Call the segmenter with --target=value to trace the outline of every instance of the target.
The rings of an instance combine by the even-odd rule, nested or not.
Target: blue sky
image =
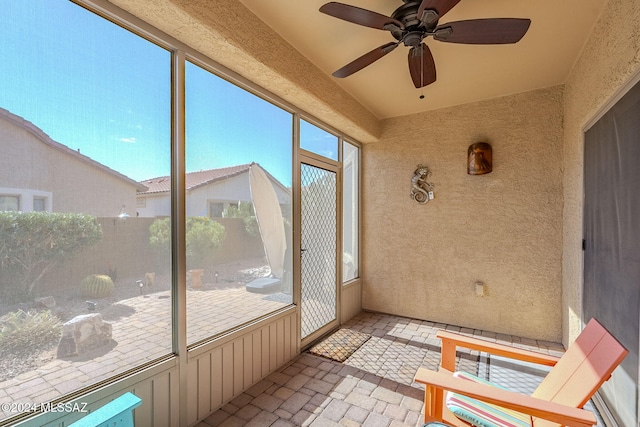
[[[171,57],[169,52],[65,0],[0,0],[0,47],[6,60],[0,61],[0,106],[32,122],[55,140],[136,180],[168,175],[170,171],[170,69]],[[187,172],[215,168],[257,161],[286,185],[291,185],[291,145],[292,115],[187,62]],[[335,158],[336,137],[312,126],[302,126],[307,148]]]

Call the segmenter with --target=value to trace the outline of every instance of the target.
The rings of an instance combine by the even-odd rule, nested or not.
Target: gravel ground
[[[39,367],[51,361],[55,358],[57,344],[53,344],[48,348],[43,350],[36,354],[13,354],[0,356],[0,382],[13,378],[22,373],[37,369]]]

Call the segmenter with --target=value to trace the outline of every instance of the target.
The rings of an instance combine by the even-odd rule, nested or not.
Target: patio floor
[[[298,356],[287,366],[272,374],[204,420],[197,426],[413,426],[420,425],[423,394],[422,387],[411,380],[419,366],[435,369],[439,361],[439,340],[434,336],[439,329],[458,331],[557,355],[563,350],[560,344],[533,340],[382,314],[363,312],[341,327],[372,335],[370,339],[342,363],[305,353]],[[106,320],[113,323],[113,344],[92,354],[63,359],[55,359],[36,369],[0,383],[0,402],[46,402],[168,353],[171,341],[169,293],[165,291],[119,301],[110,311],[105,310]],[[188,291],[188,304],[193,313],[190,319],[189,341],[193,341],[251,319],[256,314],[247,308],[259,306],[268,311],[284,306],[278,299],[246,292],[243,286],[212,291]],[[491,379],[515,390],[530,392],[545,373],[527,366],[510,364],[496,358],[488,365],[482,354],[470,353],[460,356],[459,369],[481,374],[491,368]],[[211,307],[233,308],[234,316]],[[14,414],[0,413],[0,421]],[[514,372],[524,372],[515,380]]]
[[[300,354],[287,366],[272,374],[198,424],[197,427],[270,426],[274,427],[301,426],[321,427],[340,426],[386,427],[421,426],[423,417],[423,387],[413,382],[413,377],[419,366],[435,369],[439,363],[440,342],[435,336],[438,330],[443,329],[471,334],[487,339],[559,356],[564,350],[560,344],[540,341],[383,314],[363,312],[341,327],[372,335],[370,339],[342,363],[307,353]],[[489,374],[491,380],[515,391],[531,393],[543,377],[546,371],[534,365],[511,362],[501,358],[492,358],[489,364],[485,354],[470,352],[458,357],[458,369],[485,376]],[[585,408],[594,411],[590,403]],[[604,425],[600,420],[598,426]]]

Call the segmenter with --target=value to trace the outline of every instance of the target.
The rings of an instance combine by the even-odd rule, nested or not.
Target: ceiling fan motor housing
[[[424,33],[417,31],[412,32],[408,33],[403,37],[402,42],[403,42],[405,46],[412,47],[416,47],[420,45],[425,35]]]
[[[390,29],[392,36],[397,40],[402,42],[407,46],[413,47],[418,46],[427,35],[435,29],[438,21],[438,14],[433,10],[425,10],[422,17],[418,17],[418,11],[421,1],[405,1],[405,4],[396,9],[390,17],[401,22],[404,26],[404,30],[395,28]]]

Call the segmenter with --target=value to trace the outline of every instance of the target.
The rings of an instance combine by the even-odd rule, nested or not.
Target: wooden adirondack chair
[[[482,340],[441,330],[437,335],[442,341],[442,355],[440,371],[436,372],[420,367],[415,377],[416,382],[425,384],[425,422],[440,421],[456,426],[466,426],[471,425],[455,416],[447,406],[446,397],[454,404],[456,396],[476,402],[482,407],[480,416],[493,417],[493,409],[504,410],[508,417],[514,415],[521,420],[514,422],[496,423],[488,425],[526,425],[538,427],[565,426],[585,427],[595,425],[597,421],[591,412],[581,409],[611,374],[629,352],[597,321],[593,318],[560,358]],[[531,396],[516,393],[489,385],[454,376],[457,346],[553,367]],[[487,404],[496,406],[483,406]]]

